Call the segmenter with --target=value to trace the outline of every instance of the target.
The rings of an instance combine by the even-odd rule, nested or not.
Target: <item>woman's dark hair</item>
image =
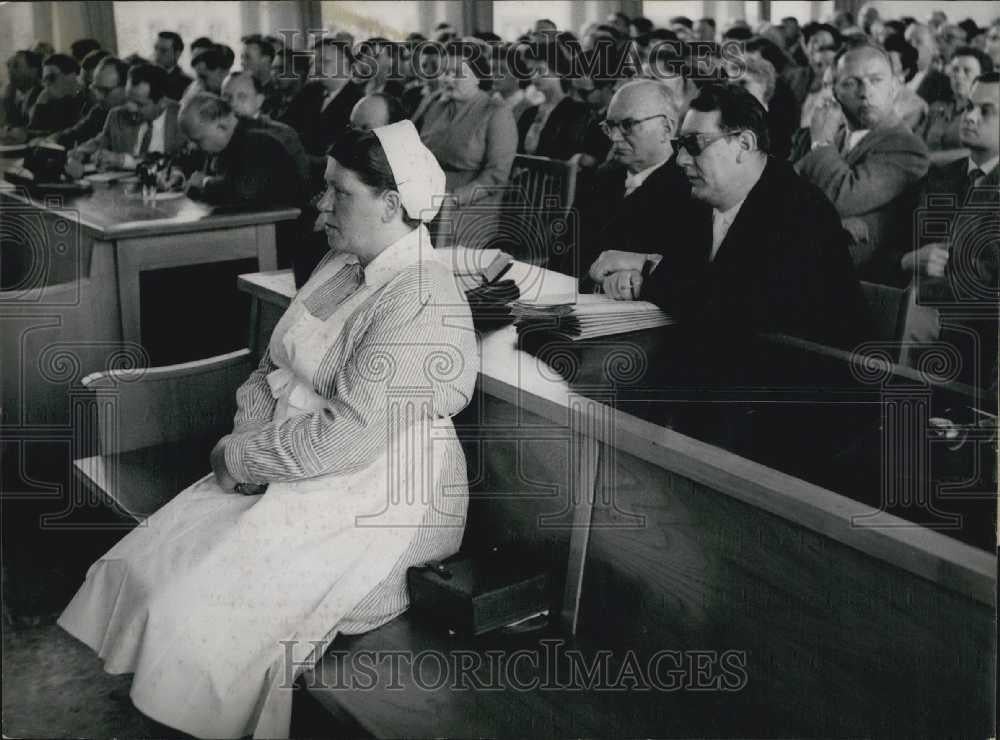
[[[482,43],[459,40],[452,40],[447,43],[444,50],[446,55],[459,57],[464,61],[479,81],[480,89],[488,91],[492,89],[492,83],[490,65],[490,51],[488,46]]]
[[[976,48],[969,46],[963,46],[956,49],[952,55],[952,59],[963,56],[973,57],[979,61],[981,74],[987,74],[992,72],[994,68],[992,59],[984,52]]]
[[[345,132],[338,136],[327,152],[327,156],[333,158],[341,166],[352,171],[364,184],[378,192],[389,190],[398,191],[398,187],[387,158],[378,138],[373,132],[349,127]],[[403,220],[406,225],[414,227],[420,223],[419,219],[411,218],[404,210]]]
[[[724,84],[711,83],[703,86],[690,104],[690,109],[702,112],[720,111],[719,127],[723,132],[750,131],[755,135],[758,149],[765,153],[770,151],[767,117],[767,112],[758,100],[743,87],[732,83]]]
[[[884,47],[887,52],[895,52],[899,54],[901,66],[904,72],[904,77],[907,82],[912,79],[918,70],[918,53],[915,47],[910,44],[899,34],[893,34],[885,40]]]
[[[526,59],[530,61],[536,61],[544,63],[550,72],[560,78],[561,87],[565,93],[571,88],[571,80],[576,74],[574,70],[573,59],[568,50],[561,44],[553,40],[540,40],[529,45],[526,52]]]

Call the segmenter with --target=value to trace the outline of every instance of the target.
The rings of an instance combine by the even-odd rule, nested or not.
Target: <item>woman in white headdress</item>
[[[455,553],[461,544],[468,499],[465,459],[449,418],[469,403],[479,365],[470,311],[448,268],[435,259],[425,224],[436,215],[432,197],[444,190],[444,174],[409,120],[366,132],[355,131],[339,138],[328,156],[327,191],[318,208],[331,248],[278,323],[261,363],[237,392],[238,409],[232,433],[221,440],[211,455],[214,473],[183,491],[91,566],[84,584],[59,619],[59,625],[97,651],[109,673],[135,673],[130,696],[139,710],[162,723],[201,737],[288,736],[292,679],[321,656],[336,634],[367,632],[406,609],[405,568]]]

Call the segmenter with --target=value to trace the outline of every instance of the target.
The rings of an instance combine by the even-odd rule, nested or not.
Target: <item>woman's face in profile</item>
[[[360,179],[355,172],[342,166],[334,158],[328,157],[325,174],[326,190],[317,207],[320,212],[319,220],[323,228],[329,246],[336,251],[362,255],[366,254],[376,231],[382,226],[386,208],[382,197]]]

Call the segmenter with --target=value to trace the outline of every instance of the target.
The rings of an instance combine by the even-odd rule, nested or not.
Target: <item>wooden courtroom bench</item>
[[[363,636],[340,636],[315,669],[299,677],[292,735],[457,736],[600,736],[813,735],[982,736],[990,731],[994,705],[995,599],[996,560],[991,552],[671,428],[649,413],[656,400],[630,393],[646,350],[642,337],[622,334],[583,364],[580,383],[569,384],[547,364],[515,348],[513,326],[482,337],[477,397],[454,421],[468,459],[470,506],[463,550],[474,553],[497,547],[525,549],[555,567],[557,586],[549,631],[465,638],[409,613]],[[149,377],[174,397],[203,370],[215,375],[195,404],[207,408],[206,421],[222,424],[240,372],[252,365],[252,352],[203,365],[164,369]],[[152,462],[154,453],[103,446],[101,464],[77,465],[92,484],[120,483]],[[255,316],[262,326],[272,322],[292,293],[289,275],[241,277],[261,300]],[[105,375],[91,382],[119,404],[144,397],[137,387]],[[183,440],[162,434],[144,440],[170,460]],[[588,366],[596,359],[597,370],[616,369],[617,385],[599,382]],[[195,479],[207,471],[208,441],[200,471],[177,476]],[[128,424],[145,420],[119,405]],[[186,405],[177,416],[198,428]]]

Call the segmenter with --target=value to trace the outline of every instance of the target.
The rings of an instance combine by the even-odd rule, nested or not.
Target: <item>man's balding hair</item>
[[[835,71],[838,69],[840,61],[849,54],[864,50],[868,50],[883,59],[891,71],[893,68],[892,60],[888,52],[883,47],[859,36],[856,40],[850,39],[846,40],[842,47],[836,54],[833,63]]]
[[[193,119],[203,124],[213,123],[234,114],[232,107],[221,97],[209,92],[198,92],[186,100],[180,111],[180,117],[182,121]]]
[[[615,94],[616,98],[627,90],[629,95],[634,95],[651,101],[655,109],[667,114],[672,121],[677,122],[678,110],[673,97],[668,89],[657,80],[640,79],[628,82],[621,86]]]
[[[253,74],[245,70],[232,70],[227,76],[223,84],[230,79],[245,79],[249,78],[253,86],[255,93],[260,94],[265,94],[265,87]]]

